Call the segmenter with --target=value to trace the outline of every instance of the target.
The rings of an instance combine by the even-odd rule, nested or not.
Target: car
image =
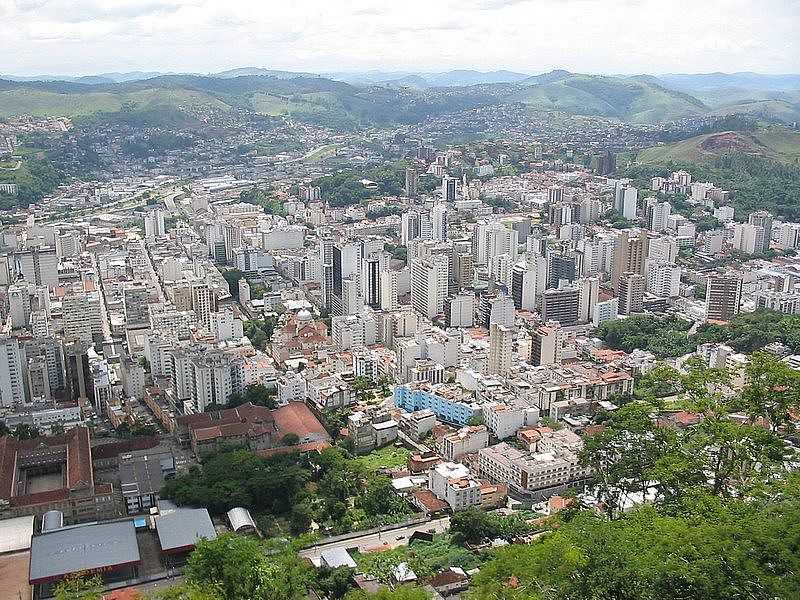
[[[396,539],[398,541],[405,539],[407,537],[404,535],[400,535],[402,536],[397,536]]]

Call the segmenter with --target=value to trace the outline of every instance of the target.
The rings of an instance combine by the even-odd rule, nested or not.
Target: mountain
[[[680,89],[690,93],[704,92],[721,88],[731,88],[757,90],[795,91],[800,90],[800,74],[769,75],[749,72],[729,73],[718,73],[694,74],[670,74],[660,75],[656,78],[665,85],[674,89]]]
[[[651,82],[639,79],[577,74],[561,71],[553,71],[521,81],[522,89],[510,99],[523,103],[536,111],[558,111],[570,114],[592,115],[618,119],[634,123],[655,123],[705,113],[707,109],[703,102],[687,94],[666,88]]]
[[[255,67],[247,67],[243,68],[237,68],[215,73],[210,75],[212,77],[228,79],[244,76],[256,76],[273,77],[281,79],[290,79],[298,77],[319,77],[319,75],[305,72],[296,72],[266,69]]]
[[[401,86],[406,85],[423,89],[429,87],[460,87],[485,84],[508,83],[514,83],[527,79],[528,75],[505,70],[483,72],[474,70],[454,70],[443,72],[387,72],[375,71],[348,73],[331,73],[322,75],[356,85],[384,84]]]
[[[800,160],[800,133],[781,126],[771,126],[751,131],[731,131],[706,134],[687,139],[676,143],[648,148],[640,152],[637,157],[637,162],[656,164],[664,164],[671,161],[680,162],[711,163],[719,156],[731,152],[737,152],[761,156],[784,162],[795,162]]]
[[[4,75],[0,74],[0,80],[22,82],[61,82],[80,83],[89,85],[109,83],[121,83],[147,79],[167,74],[160,72],[150,72],[134,71],[132,72],[121,72],[103,73],[95,75],[79,76],[42,75],[36,76],[22,76]]]

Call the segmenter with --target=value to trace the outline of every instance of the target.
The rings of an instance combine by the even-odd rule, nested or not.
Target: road
[[[378,532],[325,544],[317,545],[300,551],[300,556],[311,559],[319,558],[322,551],[338,548],[358,548],[361,552],[381,546],[392,548],[408,544],[408,538],[416,531],[426,532],[432,530],[436,533],[443,533],[449,529],[450,516],[413,525]]]

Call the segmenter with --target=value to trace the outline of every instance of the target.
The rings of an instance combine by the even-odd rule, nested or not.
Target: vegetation
[[[407,546],[400,546],[388,551],[357,555],[356,559],[360,570],[376,578],[382,582],[387,583],[391,581],[393,571],[400,563],[407,563],[419,578],[431,577],[439,572],[452,566],[468,570],[479,567],[483,561],[480,556],[456,544],[449,535],[437,535],[432,542],[416,541]]]
[[[331,533],[340,533],[403,520],[412,512],[407,504],[394,493],[388,478],[369,476],[360,463],[348,457],[342,449],[331,448],[318,455],[284,454],[264,458],[245,450],[237,450],[216,455],[177,478],[166,483],[161,495],[179,503],[206,506],[215,514],[220,514],[236,506],[245,506],[258,515],[257,521],[269,527],[287,528],[296,535],[308,531],[312,522],[320,523]]]
[[[387,469],[397,469],[406,467],[408,463],[408,459],[410,455],[410,451],[402,447],[398,447],[392,445],[372,451],[368,454],[359,457],[354,460],[368,473],[375,473]]]
[[[270,409],[275,409],[277,405],[276,397],[278,391],[273,388],[268,388],[262,384],[248,384],[241,393],[232,394],[227,404],[228,408],[234,408],[243,404],[250,403],[259,406],[263,406]]]
[[[240,201],[248,203],[258,205],[268,214],[285,216],[286,212],[282,201],[271,195],[269,190],[255,188],[244,190],[240,193]]]
[[[518,515],[505,516],[473,508],[457,512],[451,517],[450,531],[456,543],[476,545],[496,539],[512,541],[535,530],[524,518]]]
[[[77,575],[70,575],[56,585],[54,596],[56,600],[102,600],[104,585],[102,579],[98,576],[84,576],[79,574]]]
[[[659,358],[682,356],[694,351],[699,344],[711,342],[728,344],[738,352],[750,353],[773,342],[779,342],[789,347],[793,353],[800,353],[800,316],[783,314],[765,310],[739,314],[729,323],[720,325],[714,324],[704,324],[694,335],[688,336],[691,323],[673,317],[657,318],[650,316],[632,316],[625,319],[604,322],[595,332],[610,348],[631,352],[637,348],[651,352]]]
[[[734,192],[732,204],[735,208],[737,216],[741,218],[756,210],[767,210],[778,216],[792,220],[800,219],[800,165],[783,163],[771,158],[739,152],[731,152],[720,156],[705,164],[686,162],[668,161],[658,166],[649,164],[637,163],[625,170],[624,175],[635,179],[637,186],[648,188],[652,177],[666,175],[674,170],[683,169],[691,173],[694,179],[700,181],[711,181],[721,188]]]
[[[272,337],[277,322],[277,318],[269,316],[258,319],[252,319],[245,321],[243,327],[245,335],[250,341],[254,347],[264,351]]]

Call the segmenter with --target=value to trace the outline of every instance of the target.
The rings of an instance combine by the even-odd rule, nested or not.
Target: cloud
[[[206,72],[244,65],[303,70],[434,70],[454,68],[507,69],[534,73],[561,67],[575,71],[616,73],[726,71],[800,72],[800,42],[796,33],[800,24],[800,3],[787,0],[633,0],[407,0],[293,0],[289,2],[245,0],[0,0],[0,72],[29,73],[41,72],[86,73],[131,69]]]

